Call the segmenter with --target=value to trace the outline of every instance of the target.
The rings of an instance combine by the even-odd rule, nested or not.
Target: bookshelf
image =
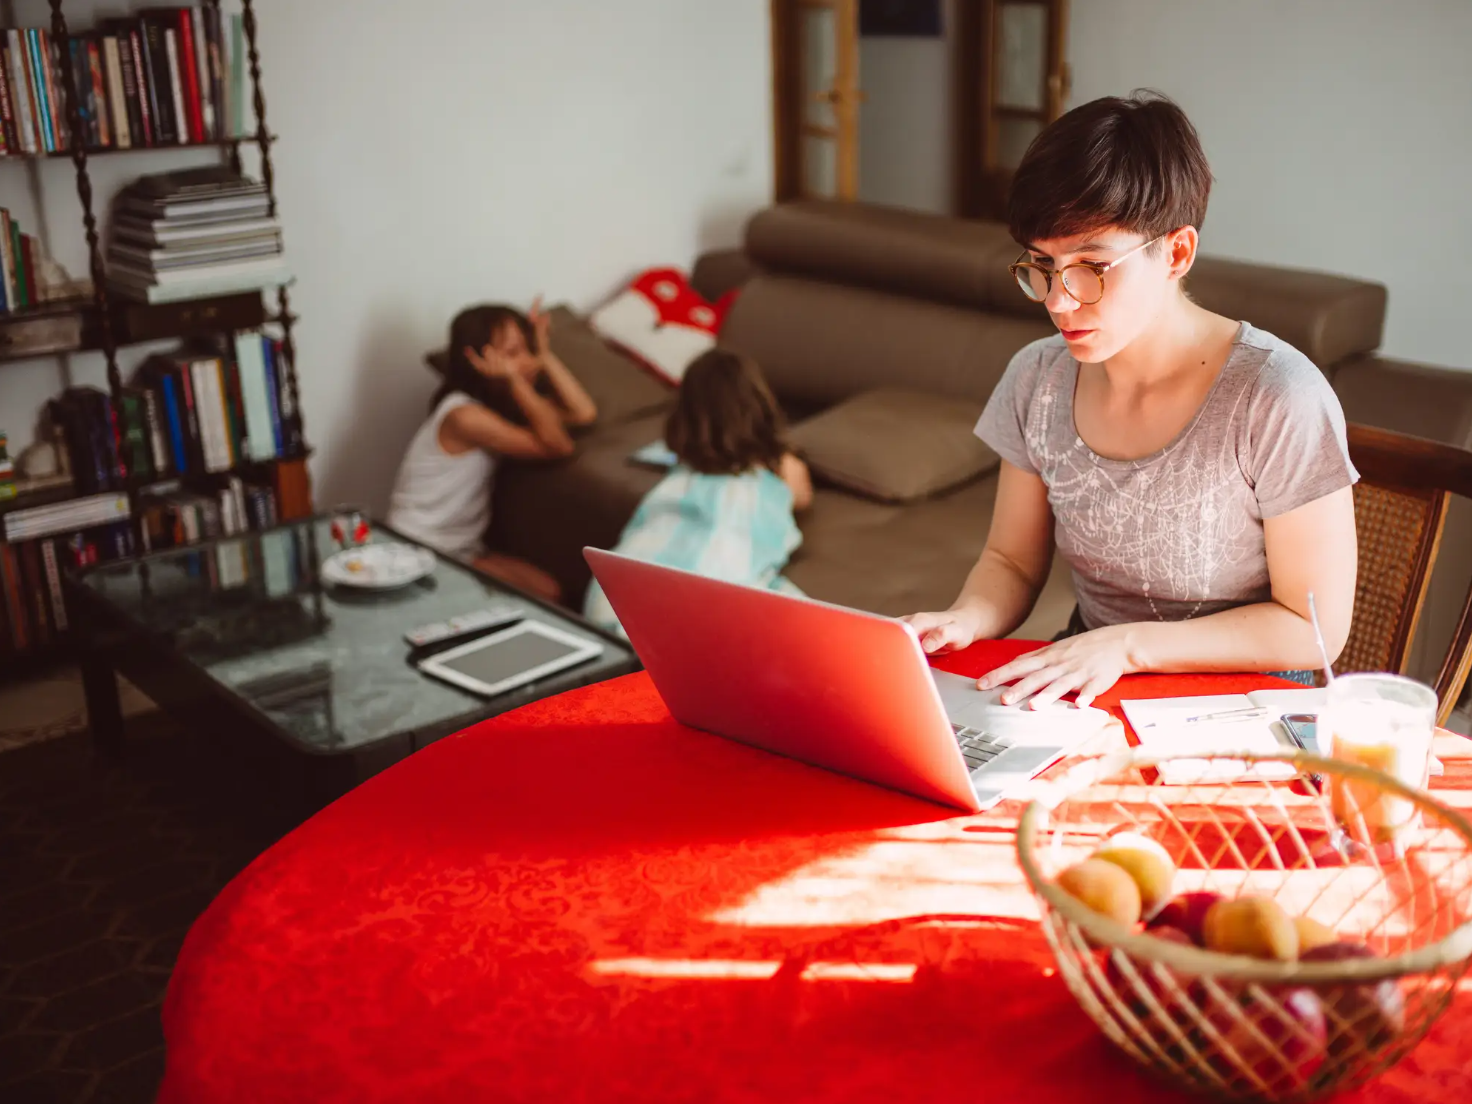
[[[105,362],[106,384],[114,410],[122,410],[125,384],[119,365],[119,350],[131,345],[170,339],[221,338],[240,331],[271,329],[279,341],[281,408],[290,420],[295,447],[263,460],[242,457],[227,469],[212,468],[186,475],[140,476],[131,467],[104,492],[126,497],[132,555],[145,551],[143,495],[201,480],[213,487],[227,477],[245,475],[270,484],[278,500],[280,522],[311,513],[306,463],[310,453],[302,427],[293,314],[288,285],[159,303],[145,303],[111,293],[89,163],[92,158],[131,155],[144,162],[151,152],[193,150],[210,153],[239,173],[243,171],[241,147],[255,147],[259,180],[264,187],[270,219],[278,215],[272,152],[276,139],[268,128],[258,43],[258,26],[252,0],[239,0],[240,52],[234,60],[244,68],[243,118],[254,118],[254,130],[238,128],[225,119],[222,105],[214,139],[101,146],[92,141],[81,98],[72,40],[86,35],[88,28],[68,26],[66,0],[48,0],[54,66],[67,146],[64,150],[7,151],[0,163],[71,158],[86,247],[91,296],[49,301],[0,313],[0,372],[12,361],[86,351],[100,352]],[[80,480],[74,486],[49,485],[0,502],[0,553],[5,551],[7,515],[17,516],[27,510],[98,497],[97,488],[81,489]],[[216,27],[222,23],[221,0],[178,0],[174,6],[212,11]],[[66,631],[47,634],[58,655],[65,651]],[[159,10],[143,0],[130,6],[133,14]],[[6,626],[0,616],[0,657],[6,653]],[[84,38],[80,58],[87,60]]]

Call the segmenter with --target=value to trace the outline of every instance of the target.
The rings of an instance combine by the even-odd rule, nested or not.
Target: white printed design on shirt
[[[1072,371],[1046,372],[1029,406],[1024,430],[1027,452],[1047,487],[1059,550],[1075,570],[1108,586],[1143,596],[1157,618],[1173,620],[1196,615],[1215,596],[1223,575],[1239,575],[1244,566],[1262,562],[1261,536],[1239,501],[1244,491],[1243,477],[1229,448],[1230,436],[1192,433],[1205,411],[1163,451],[1137,462],[1102,462],[1074,432],[1067,445],[1051,446],[1049,428],[1057,417],[1072,420],[1072,408],[1061,388],[1074,383]],[[1190,605],[1162,611],[1156,600]]]

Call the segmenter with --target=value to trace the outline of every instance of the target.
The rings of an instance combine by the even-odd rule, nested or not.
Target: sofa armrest
[[[1472,371],[1443,368],[1369,355],[1347,359],[1332,371],[1332,384],[1350,421],[1465,447],[1472,447]]]
[[[708,301],[714,303],[729,291],[744,285],[759,269],[741,249],[725,249],[703,253],[697,258],[690,280],[692,288]]]

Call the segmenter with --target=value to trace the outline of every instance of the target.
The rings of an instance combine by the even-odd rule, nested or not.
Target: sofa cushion
[[[585,321],[563,304],[551,309],[552,322],[551,341],[552,350],[581,382],[598,408],[598,422],[602,425],[615,425],[668,405],[672,402],[670,389],[654,378],[634,359],[609,345]],[[426,362],[442,376],[447,364],[447,351],[442,349],[427,354]]]
[[[792,428],[790,442],[804,454],[814,475],[843,488],[883,502],[909,503],[946,491],[998,467],[1000,458],[973,433],[984,403],[897,388],[879,388],[853,397]]]
[[[866,289],[763,273],[746,283],[727,316],[720,335],[721,344],[754,357],[784,406],[820,409],[870,389],[902,383],[912,389],[985,402],[1015,352],[1031,341],[1057,333],[1050,322],[1017,318]]]

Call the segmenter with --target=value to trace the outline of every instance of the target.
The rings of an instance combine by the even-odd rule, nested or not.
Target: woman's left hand
[[[1077,691],[1076,700],[1080,707],[1086,706],[1111,687],[1123,675],[1140,669],[1131,652],[1131,625],[1117,625],[1085,632],[1025,654],[980,678],[977,686],[985,691],[1018,679],[1004,691],[1001,699],[1004,704],[1015,704],[1029,698],[1034,706],[1050,704],[1071,691]]]

